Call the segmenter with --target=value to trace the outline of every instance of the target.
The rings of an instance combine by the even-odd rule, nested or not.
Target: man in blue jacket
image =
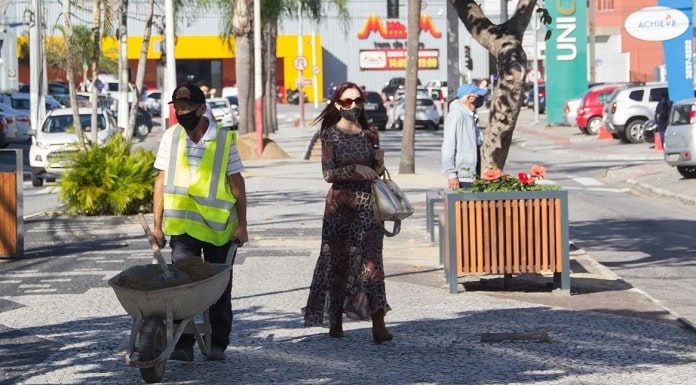
[[[448,179],[448,188],[453,189],[470,186],[476,174],[478,159],[478,148],[481,143],[481,135],[478,127],[475,111],[483,102],[483,97],[487,94],[487,90],[479,88],[471,84],[464,84],[459,87],[456,93],[456,99],[450,103],[449,110],[444,123],[444,136],[441,150],[442,154],[442,169]]]

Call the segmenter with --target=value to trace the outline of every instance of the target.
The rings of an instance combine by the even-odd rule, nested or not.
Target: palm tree
[[[147,15],[145,23],[145,27],[139,60],[136,74],[135,91],[135,97],[131,105],[128,126],[126,132],[126,138],[130,139],[134,130],[136,122],[138,102],[139,102],[142,91],[146,65],[147,55],[152,28],[154,13],[154,0],[148,0],[147,5]]]
[[[63,15],[65,27],[66,56],[67,62],[66,71],[66,75],[68,82],[70,103],[73,111],[73,124],[78,140],[78,145],[81,150],[85,150],[85,142],[84,135],[80,120],[79,109],[77,102],[75,87],[73,52],[73,40],[72,42],[73,30],[71,20],[71,0],[63,0]]]
[[[404,127],[402,139],[402,147],[399,173],[407,173],[411,174],[415,172],[415,151],[414,147],[415,135],[415,124],[416,102],[418,71],[418,52],[420,28],[421,0],[409,0],[408,5],[408,35],[407,46],[408,56],[406,72],[405,96],[406,100],[404,116]]]
[[[459,17],[473,37],[497,59],[498,67],[498,83],[496,84],[491,105],[491,121],[486,131],[481,157],[482,169],[495,168],[502,170],[506,162],[515,126],[522,104],[522,97],[527,58],[522,45],[523,35],[531,18],[538,0],[519,0],[512,18],[499,25],[493,24],[486,16],[475,0],[449,0],[457,11]],[[540,9],[542,22],[549,24],[551,20],[546,9]]]

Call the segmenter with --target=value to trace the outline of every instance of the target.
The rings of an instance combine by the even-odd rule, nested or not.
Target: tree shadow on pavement
[[[204,384],[215,383],[240,384],[410,384],[417,383],[442,384],[464,383],[473,385],[510,382],[534,384],[542,381],[583,382],[583,376],[592,383],[612,383],[612,379],[623,379],[635,384],[659,383],[661,379],[670,378],[671,383],[679,383],[679,376],[690,378],[694,362],[696,335],[668,325],[634,318],[582,313],[545,307],[507,308],[460,312],[455,318],[439,319],[435,317],[400,323],[387,320],[395,340],[376,346],[371,341],[370,323],[366,322],[346,322],[344,339],[332,339],[323,328],[303,329],[300,314],[257,307],[236,310],[231,347],[226,353],[226,362],[207,362],[197,350],[193,364],[168,360],[164,381],[171,384]],[[83,384],[129,384],[141,383],[137,369],[127,367],[122,356],[130,326],[130,318],[126,316],[93,318],[24,329],[23,334],[49,336],[52,342],[63,346],[47,359],[25,368],[26,379],[40,380],[44,383],[79,382]],[[547,331],[552,342],[516,342],[480,343],[481,333],[518,333]],[[4,370],[18,364],[19,358],[9,358],[0,364]],[[635,368],[651,367],[646,373]]]

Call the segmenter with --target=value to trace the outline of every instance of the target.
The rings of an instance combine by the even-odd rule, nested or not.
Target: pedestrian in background
[[[323,325],[325,317],[329,320],[329,335],[337,339],[343,336],[342,320],[345,313],[351,319],[372,320],[373,343],[378,344],[393,339],[384,322],[384,316],[390,309],[386,299],[383,262],[383,226],[375,217],[372,193],[372,184],[384,170],[384,151],[379,148],[378,129],[369,128],[363,109],[364,96],[360,86],[347,82],[338,86],[329,103],[314,122],[321,122],[322,168],[325,181],[332,184],[327,195],[324,213],[320,254],[316,264],[306,306],[303,310],[306,327]]]
[[[664,137],[669,121],[669,114],[671,109],[672,103],[669,99],[667,93],[663,92],[660,97],[660,101],[658,103],[656,107],[654,119],[655,119],[656,127],[662,144],[664,145]]]
[[[155,182],[153,202],[154,224],[153,234],[160,244],[164,246],[164,235],[170,236],[171,258],[174,263],[190,258],[202,258],[211,263],[224,263],[233,240],[241,247],[248,239],[247,231],[245,182],[241,173],[244,169],[235,145],[236,133],[222,128],[218,129],[214,121],[204,116],[206,105],[204,93],[197,86],[187,83],[179,86],[173,91],[172,100],[178,123],[166,130],[162,138],[154,165],[156,169],[160,170]],[[229,343],[232,319],[230,280],[227,287],[215,304],[210,307],[211,336],[212,342],[211,351],[206,358],[210,360],[223,360],[225,350]],[[170,357],[175,360],[192,361],[194,338],[192,334],[183,334]]]
[[[475,113],[476,109],[482,105],[487,91],[470,84],[464,84],[459,87],[454,100],[450,102],[449,111],[445,119],[443,142],[441,147],[442,169],[448,179],[448,187],[453,190],[462,187],[469,187],[473,182],[475,175],[480,174],[479,155],[479,148],[482,142],[482,135],[477,124],[478,119]]]

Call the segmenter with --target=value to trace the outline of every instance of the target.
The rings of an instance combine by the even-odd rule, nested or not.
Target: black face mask
[[[474,102],[474,107],[477,108],[481,107],[484,103],[484,97],[482,96],[478,96]]]
[[[339,109],[340,116],[345,119],[351,121],[356,121],[360,115],[362,108],[360,107],[355,107],[351,109]]]
[[[178,114],[176,115],[178,123],[183,126],[185,130],[190,131],[194,131],[200,121],[201,117],[196,115],[197,109],[185,114]]]

